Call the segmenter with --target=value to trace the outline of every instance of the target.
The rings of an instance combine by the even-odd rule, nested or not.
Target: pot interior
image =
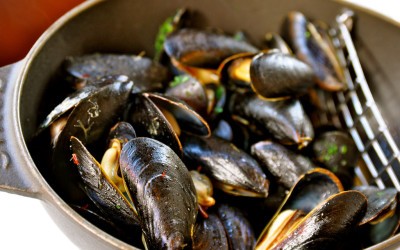
[[[36,165],[48,183],[57,191],[48,174],[49,155],[37,152],[30,144],[38,126],[55,105],[64,98],[69,88],[60,80],[63,60],[68,56],[99,52],[107,52],[137,54],[144,51],[148,57],[152,57],[155,38],[160,24],[179,8],[186,7],[194,11],[193,25],[202,28],[215,27],[230,33],[240,30],[246,31],[255,45],[260,45],[266,32],[279,32],[283,18],[290,10],[299,10],[313,20],[321,20],[330,24],[344,6],[336,2],[313,0],[288,0],[284,2],[276,0],[232,1],[215,0],[193,1],[174,0],[169,2],[158,0],[141,1],[116,0],[101,2],[72,17],[64,23],[60,23],[56,30],[53,30],[40,46],[36,46],[34,56],[28,58],[26,75],[22,83],[22,91],[20,97],[20,119],[23,135]],[[400,43],[400,30],[398,26],[361,11],[354,9],[357,19],[354,31],[354,39],[356,48],[376,102],[398,146],[399,144],[400,120],[396,118],[399,113],[400,99],[400,84],[396,84],[400,78]],[[393,169],[400,174],[400,163],[394,162]],[[388,179],[387,186],[393,186]],[[49,145],[45,141],[43,146]]]

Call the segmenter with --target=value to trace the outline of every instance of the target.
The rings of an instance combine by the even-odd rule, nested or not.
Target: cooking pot
[[[25,59],[19,62],[0,69],[0,189],[8,192],[37,198],[43,200],[46,209],[53,219],[76,244],[85,249],[104,249],[117,248],[128,249],[133,247],[111,236],[94,226],[69,207],[46,180],[40,160],[34,161],[27,145],[33,137],[38,125],[44,117],[43,105],[45,94],[51,84],[55,84],[60,72],[62,62],[66,56],[98,52],[112,52],[137,54],[144,50],[147,56],[153,56],[153,44],[159,25],[180,7],[186,7],[196,11],[195,26],[204,27],[217,27],[228,32],[233,32],[239,29],[247,32],[256,45],[261,43],[264,35],[267,31],[279,32],[281,22],[285,14],[292,10],[299,10],[309,17],[331,23],[344,6],[343,3],[315,0],[259,0],[247,1],[233,0],[229,1],[215,0],[192,1],[176,0],[171,1],[153,0],[141,1],[116,0],[112,1],[91,1],[85,2],[62,17],[43,34],[33,47]],[[400,43],[400,32],[399,25],[381,16],[373,15],[353,6],[357,20],[354,32],[354,40],[360,59],[379,109],[396,144],[399,145],[399,136],[400,120],[398,119],[400,100],[400,85],[396,83],[400,78]],[[394,249],[400,245],[400,234],[371,248],[376,249],[386,248]],[[399,166],[392,168],[395,173],[400,172]]]

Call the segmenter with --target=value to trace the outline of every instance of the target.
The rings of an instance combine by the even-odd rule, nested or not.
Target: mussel
[[[174,152],[171,148],[151,138],[138,137],[133,139],[126,144],[122,150],[120,157],[120,165],[122,174],[131,199],[135,205],[143,232],[145,243],[147,249],[180,249],[192,246],[192,238],[197,215],[198,204],[195,187],[188,170],[181,160]]]
[[[300,148],[305,146],[311,141],[314,136],[314,131],[312,125],[301,104],[298,99],[291,99],[273,102],[268,101],[261,98],[251,91],[239,92],[241,91],[236,91],[231,97],[229,105],[229,110],[233,118],[247,126],[251,129],[260,131],[259,133],[264,136],[267,133],[284,144],[297,144]]]
[[[191,135],[181,134],[181,140],[183,147],[184,157],[191,161],[195,166],[200,165],[202,170],[214,181],[214,186],[228,193],[241,196],[260,197],[266,197],[268,193],[269,182],[256,160],[243,151],[228,141],[212,135],[207,138]]]
[[[285,99],[294,96],[300,96],[305,94],[315,84],[315,73],[311,67],[291,55],[285,54],[276,49],[265,52],[261,52],[253,57],[250,67],[251,86],[256,93],[269,100],[276,100]]]

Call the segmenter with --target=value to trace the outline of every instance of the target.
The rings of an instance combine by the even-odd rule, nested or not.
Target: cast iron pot
[[[0,185],[0,189],[8,192],[37,198],[42,200],[47,211],[75,244],[86,249],[132,248],[133,247],[109,235],[91,224],[70,208],[48,183],[41,171],[41,161],[34,161],[27,146],[43,116],[40,111],[46,91],[50,85],[54,83],[60,71],[62,62],[66,56],[97,52],[138,53],[145,50],[147,56],[153,56],[153,43],[159,25],[178,8],[187,7],[197,11],[198,15],[196,19],[197,25],[202,27],[213,26],[228,32],[233,32],[239,29],[247,31],[256,44],[261,42],[265,33],[271,31],[279,32],[281,21],[285,14],[292,10],[298,10],[310,17],[330,23],[345,5],[336,2],[316,0],[262,0],[242,1],[238,0],[224,1],[207,0],[199,1],[176,0],[170,1],[157,0],[135,1],[115,0],[111,1],[91,1],[85,2],[62,17],[42,35],[24,60],[0,69]],[[392,133],[397,138],[400,119],[396,119],[399,113],[400,77],[400,33],[399,24],[374,14],[368,13],[352,5],[358,19],[355,32],[356,46],[375,98],[382,113],[389,126]],[[400,245],[400,234],[370,249],[379,249],[383,248],[394,249]]]

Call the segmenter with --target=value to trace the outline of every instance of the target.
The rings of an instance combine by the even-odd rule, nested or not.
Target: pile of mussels
[[[50,112],[39,128],[39,134],[51,134],[50,166],[47,172],[49,181],[64,200],[87,219],[107,232],[137,247],[156,249],[350,249],[363,248],[382,241],[395,233],[399,224],[399,217],[397,192],[393,187],[382,190],[372,186],[354,186],[354,168],[359,159],[357,148],[347,133],[331,126],[315,126],[312,114],[320,109],[317,91],[339,91],[347,88],[326,24],[319,22],[312,22],[298,12],[291,12],[284,19],[281,34],[266,34],[265,49],[254,47],[243,32],[232,35],[209,29],[195,29],[190,26],[190,12],[181,9],[161,26],[157,37],[155,58],[147,58],[143,55],[94,54],[66,58],[64,66],[68,82],[74,83],[74,91]]]

